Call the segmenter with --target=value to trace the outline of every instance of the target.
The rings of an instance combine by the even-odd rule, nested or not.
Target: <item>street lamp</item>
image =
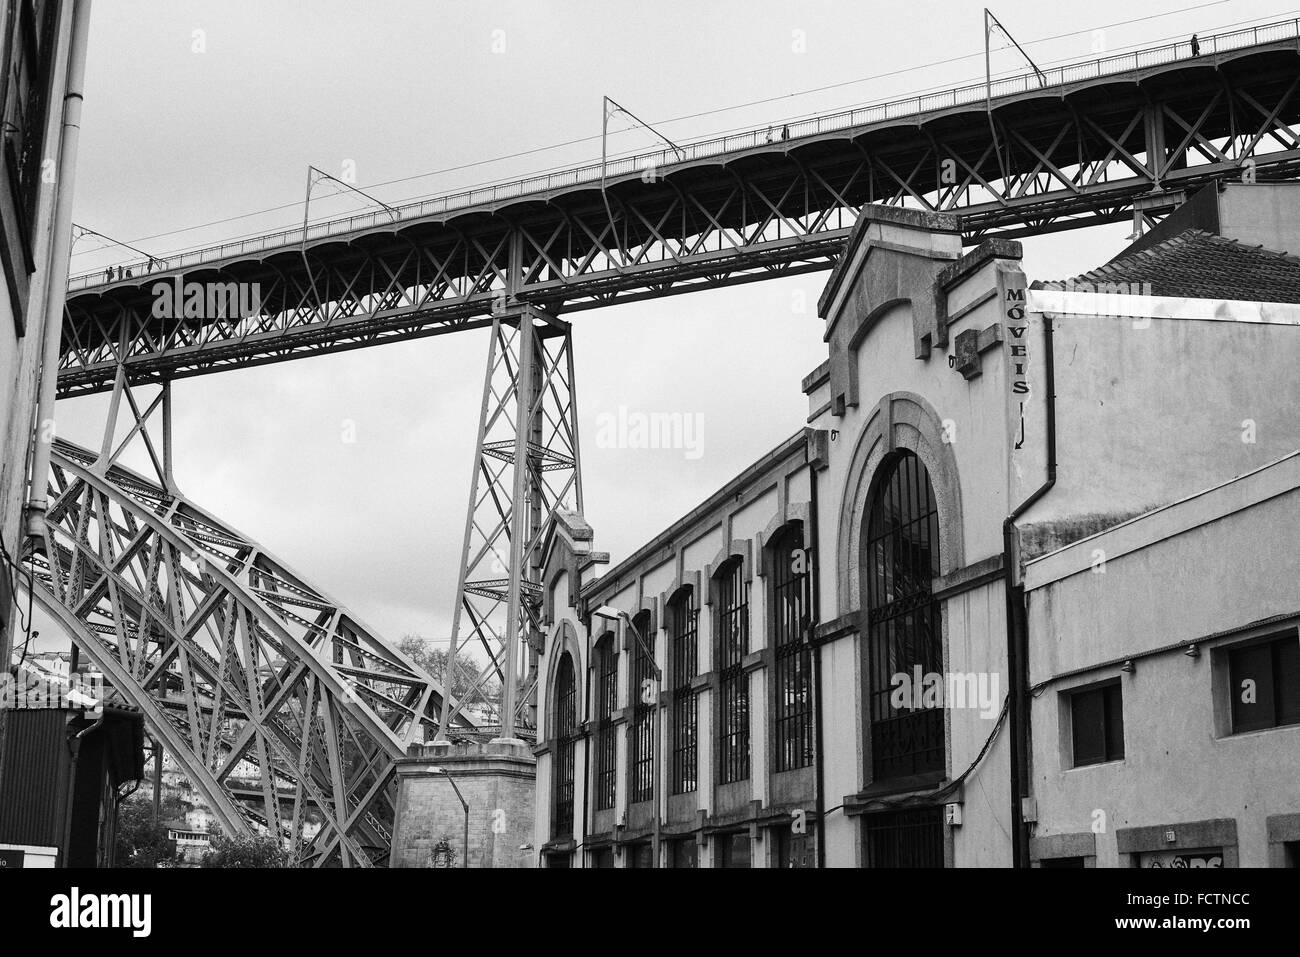
[[[432,772],[445,776],[453,789],[464,810],[464,851],[462,867],[468,869],[469,845],[469,806],[457,784],[454,777],[444,768],[436,767]]]

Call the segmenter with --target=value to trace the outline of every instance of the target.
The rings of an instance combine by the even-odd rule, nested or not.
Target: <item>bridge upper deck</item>
[[[1130,81],[1187,67],[1190,60],[1206,66],[1258,52],[1300,49],[1300,19],[1289,19],[1200,38],[1199,56],[1194,57],[1188,39],[994,80],[990,87],[977,83],[816,116],[775,127],[769,126],[683,144],[679,153],[666,148],[543,174],[469,189],[395,207],[396,218],[386,210],[371,211],[175,253],[153,260],[138,258],[120,263],[131,276],[107,281],[104,269],[86,272],[70,279],[69,294],[140,282],[142,277],[183,273],[240,259],[259,258],[328,241],[347,243],[372,232],[388,233],[424,222],[442,222],[476,213],[495,213],[515,204],[545,202],[570,191],[641,179],[649,170],[662,177],[702,164],[718,166],[755,152],[782,152],[822,140],[848,142],[871,130],[889,126],[918,126],[954,112],[984,112],[987,103],[997,110],[1026,98],[1063,96],[1082,87],[1117,81]]]

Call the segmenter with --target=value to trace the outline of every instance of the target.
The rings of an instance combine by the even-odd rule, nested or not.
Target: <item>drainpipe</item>
[[[101,713],[94,723],[75,734],[69,743],[70,753],[70,790],[66,799],[62,855],[62,866],[66,868],[71,846],[71,830],[76,793],[78,789],[77,776],[82,739],[100,729],[104,723],[107,714]]]
[[[575,855],[575,867],[586,867],[584,851],[588,820],[588,804],[590,788],[593,778],[590,760],[591,683],[593,678],[594,664],[591,636],[592,631],[589,617],[586,623],[586,663],[584,687],[584,716],[588,726],[583,736],[584,751],[582,812],[576,840]]]
[[[662,680],[661,675],[656,680],[656,697],[661,699],[656,704],[654,713],[655,719],[653,758],[654,762],[652,767],[654,808],[652,842],[652,868],[658,868],[662,866],[660,847],[661,843],[662,803],[663,794],[661,777],[664,767],[661,752],[663,724],[661,714],[662,710],[661,689]]]
[[[1010,687],[1009,725],[1011,741],[1010,780],[1013,868],[1029,867],[1028,851],[1021,800],[1024,793],[1028,725],[1025,700],[1027,665],[1022,655],[1028,649],[1023,587],[1016,581],[1016,521],[1055,485],[1057,474],[1055,391],[1052,317],[1044,313],[1044,338],[1046,389],[1046,480],[1003,521],[1003,562],[1006,608],[1006,641]]]
[[[814,632],[821,619],[820,612],[820,562],[817,478],[813,463],[809,462],[808,467],[810,490],[810,532],[808,543],[813,555],[812,570],[812,605],[808,639],[813,645],[814,716],[815,750],[815,809],[817,824],[816,859],[818,868],[825,868],[826,852],[825,798],[822,672],[822,649],[820,643],[813,643]]]
[[[53,437],[46,425],[53,422],[58,367],[71,249],[71,220],[82,106],[87,43],[91,4],[89,0],[72,0],[72,20],[60,142],[52,241],[46,277],[41,372],[28,507],[28,535],[40,542],[44,537],[44,518],[47,507],[47,478]]]

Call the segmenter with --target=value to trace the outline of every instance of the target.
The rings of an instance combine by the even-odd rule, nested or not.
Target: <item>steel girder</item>
[[[279,833],[297,864],[319,866],[367,866],[387,863],[396,797],[395,763],[411,745],[433,735],[442,703],[441,687],[414,663],[261,547],[171,490],[113,463],[113,459],[58,440],[52,459],[44,548],[27,556],[35,582],[34,596],[120,695],[143,712],[151,734],[165,746],[228,831]],[[305,838],[308,823],[321,829]]]
[[[463,540],[449,660],[453,660],[462,641],[479,644],[487,653],[487,665],[462,703],[485,699],[499,709],[501,737],[510,738],[535,727],[536,662],[542,634],[542,568],[560,509],[581,511],[583,506],[571,331],[567,324],[526,304],[494,319],[488,355],[472,482]],[[484,695],[482,689],[494,678],[502,683],[499,703]],[[445,703],[441,727],[450,727],[459,709]]]
[[[467,208],[452,214],[411,218],[176,269],[70,290],[60,369],[61,395],[108,389],[118,362],[126,363],[133,382],[156,381],[492,324],[493,305],[527,301],[554,313],[829,268],[865,203],[889,204],[961,214],[968,243],[994,233],[1018,236],[1122,219],[1137,205],[1151,212],[1174,205],[1190,188],[1239,175],[1249,158],[1259,179],[1289,178],[1300,173],[1300,61],[1294,31],[1285,39],[994,98],[990,114],[981,100],[741,149],[610,178],[605,191],[592,182]],[[152,317],[153,282],[257,282],[261,306],[248,318],[163,320]]]

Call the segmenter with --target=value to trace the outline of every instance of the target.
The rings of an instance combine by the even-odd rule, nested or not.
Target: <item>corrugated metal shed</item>
[[[0,710],[0,719],[6,726],[0,738],[4,742],[0,757],[5,772],[0,778],[0,843],[17,843],[62,847],[70,787],[71,759],[67,741],[68,712],[60,709]]]

